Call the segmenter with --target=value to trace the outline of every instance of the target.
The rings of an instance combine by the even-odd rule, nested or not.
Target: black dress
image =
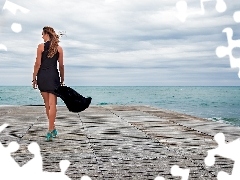
[[[54,91],[60,85],[60,81],[59,72],[57,68],[57,63],[59,56],[59,52],[58,52],[51,58],[49,58],[47,57],[49,48],[50,46],[50,41],[48,41],[44,43],[44,51],[42,52],[41,65],[37,74],[37,81],[38,89],[42,92],[48,92],[57,95]]]

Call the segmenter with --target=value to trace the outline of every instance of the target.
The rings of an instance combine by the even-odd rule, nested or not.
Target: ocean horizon
[[[91,105],[146,105],[178,112],[195,116],[215,121],[219,121],[237,126],[240,126],[240,86],[69,86],[85,97],[92,97],[92,101]],[[33,89],[32,86],[0,86],[0,106],[17,106],[22,105],[39,106],[43,106],[44,102],[38,89]],[[64,102],[59,98],[57,100],[57,106],[65,106]]]

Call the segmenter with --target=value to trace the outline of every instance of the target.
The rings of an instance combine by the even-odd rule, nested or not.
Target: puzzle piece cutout
[[[11,2],[7,0],[6,1],[3,7],[3,10],[6,9],[8,10],[15,15],[16,15],[17,10],[19,10],[23,13],[25,13],[25,14],[29,12],[30,10],[21,6]],[[12,31],[16,33],[18,33],[22,31],[22,27],[21,24],[17,23],[13,23],[11,26]]]
[[[9,143],[8,147],[4,147],[0,141],[0,179],[16,179],[16,177],[19,179],[29,180],[36,179],[42,180],[43,179],[53,179],[66,180],[70,180],[70,179],[65,173],[70,164],[69,160],[64,160],[60,161],[59,165],[61,170],[61,172],[46,172],[42,171],[43,165],[42,159],[39,146],[36,142],[32,142],[28,147],[29,152],[33,154],[34,158],[29,161],[21,167],[19,165],[11,156],[11,153],[15,152],[19,149],[19,145],[17,142],[13,142]],[[4,124],[0,126],[0,132],[4,130],[8,125],[9,124]],[[84,176],[83,180],[90,180],[85,178],[89,176]]]
[[[0,51],[3,50],[7,51],[7,47],[3,44],[0,44]],[[1,129],[0,131],[1,133]]]
[[[19,144],[17,142],[13,142],[9,143],[8,147],[5,148],[0,141],[0,173],[1,171],[0,175],[0,179],[3,179],[3,177],[7,177],[7,174],[9,179],[14,179],[13,174],[17,173],[18,175],[20,172],[20,167],[11,156],[11,153],[16,152],[19,148]],[[0,126],[0,132],[2,132],[8,125],[9,124],[4,124]],[[12,170],[17,170],[13,172],[15,173],[12,173]]]
[[[236,11],[233,16],[235,22],[240,23],[240,11]]]
[[[222,30],[224,31],[221,32],[225,32],[227,37],[228,45],[228,47],[222,46],[218,46],[216,49],[216,55],[220,58],[224,57],[228,55],[229,57],[230,63],[230,67],[233,68],[239,68],[238,76],[240,79],[240,58],[235,58],[232,54],[232,50],[237,47],[240,48],[240,39],[236,40],[234,40],[232,39],[233,35],[233,30],[229,27],[226,28]],[[234,13],[233,18],[236,23],[239,23],[240,21],[240,11],[238,11]]]
[[[205,13],[204,2],[210,1],[214,1],[212,0],[200,0],[200,3],[201,7],[200,11],[196,12],[189,12],[188,14],[187,10],[188,12],[188,6],[186,1],[182,0],[176,3],[176,7],[178,12],[177,17],[180,21],[185,22],[187,17],[191,15],[197,15],[195,14],[203,15]],[[226,4],[224,0],[216,0],[216,4],[215,9],[220,13],[225,12],[227,8]]]
[[[190,169],[183,169],[178,167],[180,166],[175,165],[173,167],[172,165],[171,172],[172,176],[178,176],[182,177],[181,180],[188,180],[189,175],[190,171]],[[161,176],[157,176],[154,180],[165,180],[165,178]]]
[[[86,176],[82,176],[81,179],[82,180],[91,180],[91,178],[90,177],[85,175]]]
[[[7,0],[6,0],[2,9],[2,10],[6,10],[4,9],[8,10],[15,15],[16,15],[17,10],[18,10],[25,14],[29,12],[30,10],[21,6],[11,2]],[[18,23],[12,23],[11,28],[13,32],[18,33],[22,31],[22,25]],[[0,50],[4,50],[7,51],[7,47],[3,44],[0,44]]]
[[[215,162],[215,155],[217,155],[230,159],[234,161],[234,165],[233,168],[232,173],[230,176],[228,173],[221,171],[219,172],[217,176],[218,180],[239,180],[240,174],[239,167],[240,169],[240,158],[239,154],[240,150],[240,139],[237,139],[229,143],[226,143],[225,141],[225,137],[223,133],[219,133],[214,136],[215,141],[217,142],[218,146],[216,149],[209,150],[208,153],[208,154],[204,161],[207,166],[213,166]]]
[[[8,10],[15,15],[16,15],[17,10],[19,10],[23,13],[25,13],[25,14],[29,12],[29,10],[28,9],[18,5],[7,0],[6,0],[5,5],[4,3],[3,9],[7,9]]]
[[[0,44],[0,51],[1,49],[7,51],[7,47],[3,44]]]

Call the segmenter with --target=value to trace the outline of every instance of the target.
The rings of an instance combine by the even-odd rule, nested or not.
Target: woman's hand
[[[62,77],[60,77],[60,84],[61,86],[65,85],[64,82],[64,78]]]
[[[63,86],[65,85],[64,82],[60,82],[60,85]]]
[[[32,83],[33,88],[36,89],[37,89],[37,80],[33,80]]]

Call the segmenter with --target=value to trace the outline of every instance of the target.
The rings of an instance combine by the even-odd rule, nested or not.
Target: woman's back
[[[57,50],[57,53],[51,58],[46,57],[48,56],[48,52],[50,45],[50,41],[48,41],[44,43],[44,51],[42,53],[41,64],[40,69],[56,68],[57,68],[57,61],[59,57],[59,53]]]

